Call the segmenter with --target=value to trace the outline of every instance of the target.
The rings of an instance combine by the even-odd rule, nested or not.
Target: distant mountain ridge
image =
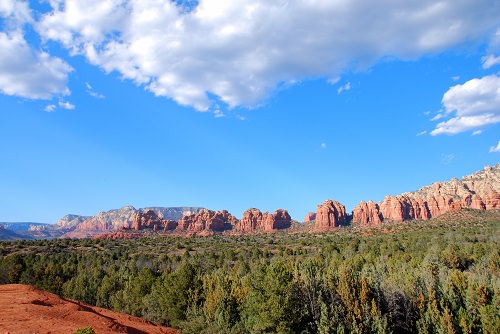
[[[43,226],[50,225],[45,223],[31,222],[0,222],[0,226],[1,225],[6,229],[13,231],[27,231],[31,228],[37,226]]]
[[[55,225],[64,230],[63,237],[75,237],[90,236],[97,232],[103,232],[118,231],[124,229],[130,229],[132,226],[134,215],[152,210],[158,217],[167,220],[179,220],[184,216],[194,214],[203,209],[199,207],[149,207],[137,209],[130,204],[121,208],[98,212],[95,216],[89,216],[67,215],[60,219]]]
[[[272,214],[253,208],[246,210],[240,220],[226,210],[214,211],[198,207],[149,207],[137,209],[129,205],[121,208],[98,212],[95,216],[66,215],[54,224],[47,225],[32,223],[27,232],[13,233],[0,224],[4,237],[10,239],[17,237],[38,238],[68,237],[73,238],[92,237],[98,234],[119,237],[115,232],[122,234],[130,230],[139,236],[145,230],[162,233],[171,233],[180,235],[222,233],[242,234],[242,233],[286,231],[292,226],[295,230],[302,225],[292,220],[286,209],[278,209]],[[500,209],[500,164],[497,164],[458,179],[453,177],[450,181],[432,183],[413,192],[406,192],[396,196],[390,195],[378,203],[362,201],[348,214],[344,205],[337,201],[327,200],[317,206],[317,213],[309,212],[304,220],[311,229],[317,232],[330,230],[339,226],[353,225],[360,226],[374,226],[383,224],[385,221],[430,220],[447,213],[464,209],[489,210]]]

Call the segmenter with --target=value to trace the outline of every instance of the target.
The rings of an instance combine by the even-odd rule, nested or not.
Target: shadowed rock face
[[[315,229],[321,230],[339,226],[347,224],[347,217],[346,213],[345,206],[338,202],[333,200],[327,200],[322,204],[317,206]]]
[[[500,208],[500,164],[493,167],[486,166],[483,170],[464,177],[460,180],[455,178],[447,182],[437,182],[413,192],[409,192],[396,196],[386,196],[383,201],[370,207],[367,203],[363,202],[353,209],[353,223],[364,225],[378,225],[383,220],[403,221],[408,220],[428,220],[448,212],[468,208],[487,210]]]

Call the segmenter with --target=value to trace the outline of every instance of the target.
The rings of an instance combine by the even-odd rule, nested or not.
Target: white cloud
[[[215,118],[221,118],[227,116],[219,109],[215,109],[213,113]]]
[[[458,76],[453,76],[452,79],[453,81],[457,81],[460,80],[460,76],[456,75]]]
[[[490,148],[489,152],[492,153],[500,153],[500,140],[495,148],[495,146],[490,147]]]
[[[345,91],[349,91],[351,88],[351,84],[352,83],[348,82],[347,83],[338,88],[337,93],[338,94],[340,94]]]
[[[482,130],[476,130],[472,132],[472,136],[474,136],[478,135],[482,133]]]
[[[55,106],[57,105],[51,104],[47,105],[44,109],[45,112],[51,112],[55,111],[57,107]]]
[[[417,133],[416,136],[421,136],[427,134],[427,131],[425,130],[422,131]]]
[[[484,57],[483,56],[482,62],[483,60],[483,68],[486,69],[487,69],[500,64],[500,56],[489,55]]]
[[[86,89],[88,94],[93,97],[98,99],[102,99],[106,97],[102,94],[95,91],[91,85],[87,82],[85,84]]]
[[[320,146],[321,149],[326,149],[327,148],[327,144],[325,143],[321,143]]]
[[[214,101],[222,100],[230,107],[259,105],[279,86],[298,82],[310,78],[335,78],[347,71],[365,68],[383,58],[414,59],[422,55],[441,51],[467,41],[484,41],[487,33],[499,25],[500,6],[491,6],[491,0],[467,1],[463,0],[379,1],[356,1],[298,0],[294,1],[238,0],[231,1],[201,0],[196,8],[177,7],[172,0],[145,0],[50,0],[53,11],[43,16],[36,26],[38,31],[45,40],[55,40],[76,54],[81,54],[107,72],[116,71],[123,77],[145,87],[156,95],[169,97],[181,104],[204,110],[214,109]]]
[[[444,108],[440,118],[452,115],[450,119],[439,123],[430,135],[449,134],[455,134],[467,131],[476,131],[488,125],[500,123],[500,77],[496,75],[492,75],[470,80],[463,84],[451,87],[443,96],[442,101]],[[439,119],[435,116],[432,120]]]
[[[9,33],[0,32],[0,75],[0,92],[4,94],[9,95],[24,97],[32,99],[49,99],[56,95],[65,95],[69,94],[69,90],[66,85],[68,74],[73,70],[70,66],[60,58],[54,57],[45,52],[39,52],[32,50],[24,38],[21,32],[18,31]]]
[[[71,103],[67,101],[59,101],[58,105],[62,108],[68,110],[74,110],[76,106]]]
[[[436,121],[443,118],[444,117],[443,113],[439,112],[441,113],[436,114],[435,116],[431,118],[431,121]]]
[[[3,31],[0,31],[0,93],[7,95],[18,96],[33,99],[49,99],[55,95],[65,95],[70,92],[66,85],[68,74],[73,69],[61,59],[50,55],[46,52],[36,50],[30,46],[24,37],[23,28],[25,24],[33,23],[30,10],[26,1],[3,0],[0,4],[0,21],[3,25]]]

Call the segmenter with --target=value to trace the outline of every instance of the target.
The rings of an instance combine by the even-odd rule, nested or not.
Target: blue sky
[[[88,215],[123,206],[201,206],[216,210],[225,209],[239,217],[246,208],[255,207],[269,211],[285,207],[297,221],[329,197],[343,203],[349,211],[362,200],[382,200],[385,195],[413,191],[429,183],[460,177],[500,161],[500,1],[362,1],[233,1],[226,3],[214,0],[188,1],[91,0],[3,1],[0,6],[0,221],[34,221],[52,223],[67,213]]]

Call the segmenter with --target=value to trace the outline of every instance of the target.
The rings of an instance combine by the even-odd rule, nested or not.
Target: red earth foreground
[[[118,313],[98,307],[89,306],[78,302],[62,298],[54,294],[40,290],[29,285],[9,284],[0,286],[0,334],[28,334],[49,333],[73,334],[78,329],[91,326],[97,334],[126,333],[139,334],[148,333],[177,334],[175,329],[159,326],[140,318]]]

